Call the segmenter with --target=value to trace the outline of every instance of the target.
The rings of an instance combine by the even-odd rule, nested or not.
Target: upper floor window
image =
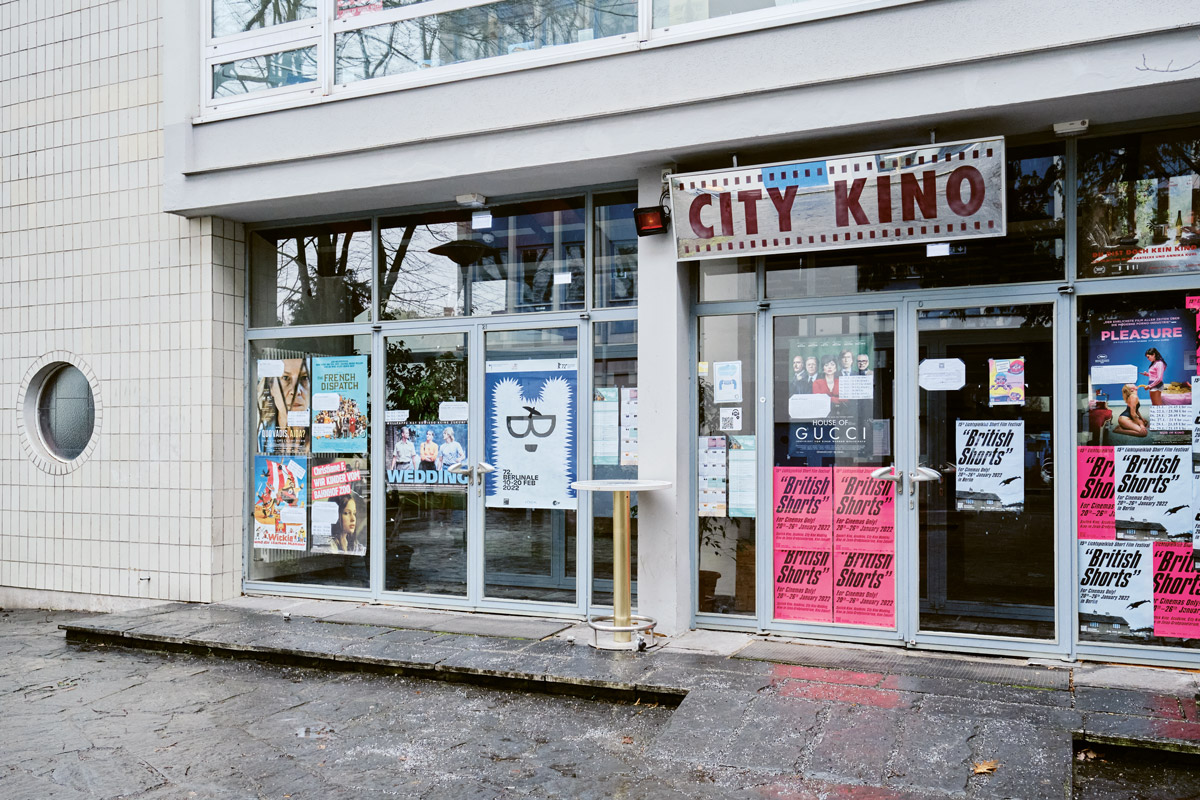
[[[544,53],[550,49],[568,59],[619,52],[664,34],[700,37],[729,27],[723,19],[736,15],[738,28],[777,24],[920,0],[752,0],[450,0],[208,0],[204,70],[211,77],[204,103],[207,111],[261,108],[265,100],[271,104],[362,91],[364,83],[377,88],[396,88],[465,76],[512,70],[557,60],[561,57]]]

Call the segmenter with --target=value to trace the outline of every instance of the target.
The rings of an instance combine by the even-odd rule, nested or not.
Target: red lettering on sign
[[[849,225],[849,217],[852,213],[856,224],[869,224],[869,219],[863,211],[860,204],[860,197],[867,181],[866,177],[854,180],[849,191],[847,191],[847,181],[837,181],[834,186],[835,194],[835,222],[837,227],[844,227]]]
[[[737,200],[743,204],[744,211],[746,235],[754,235],[758,233],[757,207],[757,203],[762,197],[761,191],[756,190],[738,192]]]
[[[925,219],[933,219],[937,217],[936,198],[936,176],[934,171],[930,170],[922,173],[921,179],[923,186],[918,185],[916,174],[906,173],[901,175],[902,220],[907,221],[916,220],[915,212],[918,207]]]
[[[984,180],[979,170],[971,166],[964,165],[954,170],[949,176],[946,189],[947,202],[951,210],[956,214],[964,217],[973,214],[979,210],[984,200],[985,194],[985,185]],[[964,204],[961,192],[963,180],[970,185],[970,199]]]
[[[798,189],[795,185],[787,186],[782,196],[777,188],[771,187],[766,190],[778,214],[778,227],[781,232],[788,232],[792,231],[791,211]]]
[[[701,194],[694,198],[689,209],[689,221],[693,230],[699,238],[706,239],[713,238],[714,234],[713,227],[704,225],[701,217],[701,213],[704,207],[712,204],[712,196],[707,194]]]
[[[726,236],[734,236],[732,208],[732,197],[730,193],[723,193],[718,196],[719,201],[720,215],[722,230],[722,234]]]
[[[883,175],[879,175],[877,179],[877,203],[879,219],[880,223],[890,223],[892,219],[891,192],[890,187],[890,176]]]

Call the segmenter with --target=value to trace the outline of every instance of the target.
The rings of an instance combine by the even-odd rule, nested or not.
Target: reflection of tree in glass
[[[316,16],[316,0],[213,0],[213,36],[225,36],[276,25]]]
[[[440,402],[463,400],[467,398],[466,362],[462,354],[447,350],[440,353],[424,350],[414,353],[402,339],[389,339],[387,346],[387,408],[408,410],[411,421],[438,420]]]
[[[337,82],[343,83],[408,72],[422,68],[470,61],[633,32],[637,25],[637,4],[626,0],[511,0],[363,29],[338,36],[336,44]]]
[[[280,321],[286,324],[306,324],[355,321],[368,309],[370,301],[371,255],[368,231],[352,231],[338,232],[327,230],[283,239],[277,241],[277,302]]]
[[[405,221],[400,226],[381,229],[380,234],[384,269],[381,283],[382,315],[384,319],[425,318],[444,315],[447,308],[456,315],[462,311],[462,290],[461,269],[449,259],[429,254],[430,249],[459,238],[460,223],[442,223],[422,225],[415,221]]]

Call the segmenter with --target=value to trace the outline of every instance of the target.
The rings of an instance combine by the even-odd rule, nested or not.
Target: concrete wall
[[[243,307],[242,231],[239,225],[208,217],[189,220],[161,212],[161,180],[163,159],[160,6],[156,0],[21,2],[0,3],[0,317],[0,604],[115,609],[151,599],[210,601],[238,594],[241,576]],[[39,455],[17,410],[36,366],[57,360],[78,364],[97,386],[97,433],[86,459],[74,469]]]
[[[925,141],[935,125],[942,140],[980,135],[1048,133],[1052,123],[1084,116],[1103,124],[1183,113],[1194,104],[1200,73],[1163,71],[1193,61],[1200,14],[1191,0],[1163,0],[1150,5],[1117,0],[1046,3],[1041,0],[933,0],[661,47],[652,40],[631,52],[353,99],[331,97],[316,105],[196,125],[200,60],[188,47],[201,0],[182,0],[167,7],[167,23],[183,37],[165,64],[164,78],[178,109],[167,117],[166,206],[187,214],[220,213],[243,221],[452,201],[454,194],[475,190],[491,196],[632,178],[639,168],[737,150],[748,164],[751,150],[776,145],[836,147],[807,155],[835,154],[855,140],[877,146]]]

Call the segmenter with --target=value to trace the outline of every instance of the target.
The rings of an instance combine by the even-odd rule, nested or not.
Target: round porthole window
[[[93,395],[88,380],[78,368],[69,364],[60,364],[44,378],[38,397],[37,408],[38,432],[46,449],[52,454],[65,461],[74,460],[83,452],[91,438],[95,423],[95,408]]]
[[[17,424],[22,445],[30,459],[41,469],[52,474],[62,475],[74,470],[87,461],[94,449],[102,415],[98,381],[86,363],[73,354],[65,351],[56,351],[39,358],[29,370],[18,393]]]

